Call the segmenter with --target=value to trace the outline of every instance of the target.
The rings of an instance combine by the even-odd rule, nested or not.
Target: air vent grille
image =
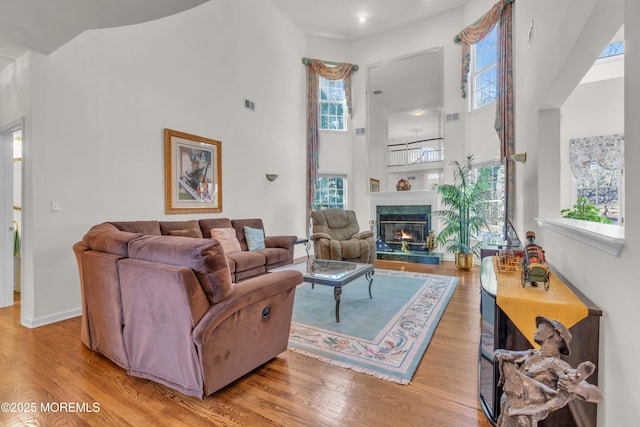
[[[362,128],[356,128],[355,133],[358,136],[365,135],[365,129],[364,127]]]
[[[244,99],[244,107],[247,109],[255,112],[255,104],[254,102],[247,99]]]
[[[446,117],[446,121],[449,122],[454,121],[458,121],[459,119],[459,114],[457,113],[453,113],[451,114],[447,114]]]
[[[374,90],[373,93],[375,95],[379,95],[383,93],[383,91],[381,90]]]

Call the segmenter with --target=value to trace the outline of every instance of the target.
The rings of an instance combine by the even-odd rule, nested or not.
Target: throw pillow
[[[235,229],[231,228],[213,228],[210,232],[212,238],[218,240],[224,251],[226,253],[240,252],[241,248],[240,244],[237,238]]]
[[[265,249],[264,232],[262,229],[257,229],[245,226],[244,227],[245,237],[249,250]]]
[[[169,235],[172,236],[192,237],[193,238],[204,238],[200,229],[192,228],[193,229],[173,230],[169,231]]]

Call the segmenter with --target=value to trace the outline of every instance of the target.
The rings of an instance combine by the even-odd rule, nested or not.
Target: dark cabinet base
[[[481,303],[482,331],[479,349],[479,393],[481,406],[485,414],[492,423],[496,423],[500,413],[500,399],[503,391],[498,386],[499,374],[497,365],[493,360],[493,353],[495,349],[518,350],[526,350],[533,347],[496,303],[495,288],[482,282],[482,280],[491,277],[484,272],[481,277]],[[573,336],[571,352],[565,359],[573,368],[583,361],[592,361],[596,366],[596,370],[589,379],[590,383],[597,385],[598,372],[599,328],[601,310],[563,279],[562,280],[589,308],[589,315],[569,329]],[[565,407],[550,414],[547,418],[539,423],[539,427],[596,427],[597,405],[578,400],[574,400]],[[482,268],[486,269],[489,262],[483,260]]]

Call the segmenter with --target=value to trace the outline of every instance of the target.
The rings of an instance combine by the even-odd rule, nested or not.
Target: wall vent
[[[255,104],[254,102],[247,99],[244,99],[244,106],[245,108],[255,112]]]
[[[362,128],[356,128],[355,132],[356,136],[357,136],[365,135],[365,129],[364,127]]]
[[[373,93],[375,95],[379,95],[383,93],[383,91],[381,90],[374,90]]]
[[[458,121],[459,119],[459,114],[457,113],[453,113],[451,114],[447,114],[446,117],[446,121],[449,122],[454,121]]]

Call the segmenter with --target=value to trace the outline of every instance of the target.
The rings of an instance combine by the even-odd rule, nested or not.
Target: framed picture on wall
[[[380,190],[380,181],[377,179],[370,178],[370,192],[379,192]]]
[[[221,141],[214,140],[169,129],[164,129],[165,177],[165,213],[170,214],[195,213],[211,213],[222,212],[222,204]]]

